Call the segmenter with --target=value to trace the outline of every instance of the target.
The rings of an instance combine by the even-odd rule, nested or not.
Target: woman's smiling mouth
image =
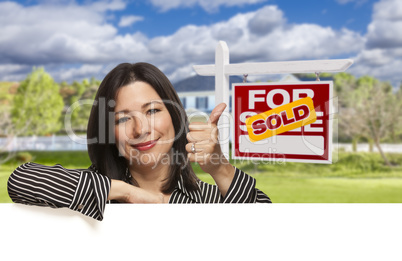
[[[140,151],[145,151],[150,149],[154,147],[159,139],[158,137],[158,139],[142,143],[132,145],[132,147],[134,147],[136,149]]]

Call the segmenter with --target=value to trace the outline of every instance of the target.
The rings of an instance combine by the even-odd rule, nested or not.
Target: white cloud
[[[402,64],[402,47],[397,49],[389,50],[382,50],[378,49],[374,50],[366,50],[364,51],[354,58],[356,64],[350,68],[349,72],[354,74],[358,76],[366,75],[370,75],[380,79],[384,81],[389,81],[394,87],[398,87],[402,82],[401,72]]]
[[[25,78],[32,68],[31,66],[15,64],[0,64],[0,77],[1,81],[20,81],[20,80]]]
[[[235,6],[241,6],[251,4],[262,3],[268,0],[167,0],[150,0],[151,3],[162,11],[164,12],[172,9],[183,8],[193,7],[198,5],[208,12],[214,12],[218,10],[220,6],[224,6],[228,7]]]
[[[91,2],[88,4],[88,8],[100,12],[102,12],[110,10],[114,11],[118,10],[122,10],[125,9],[126,5],[126,3],[122,0],[102,0],[100,1],[95,1]]]
[[[214,46],[218,40],[225,40],[230,48],[232,55],[232,59],[241,61],[272,60],[282,60],[308,58],[328,57],[356,52],[364,46],[364,40],[359,34],[345,29],[336,31],[331,28],[318,26],[313,24],[285,25],[283,16],[279,15],[270,15],[278,19],[270,19],[266,27],[249,30],[253,26],[251,21],[257,19],[261,11],[270,10],[276,10],[276,12],[281,13],[276,7],[268,7],[252,13],[239,14],[224,22],[214,24],[210,26],[190,26],[182,27],[179,31],[172,35],[164,37],[159,37],[151,40],[150,49],[153,52],[164,53],[165,57],[160,59],[172,59],[168,54],[173,53],[178,57],[189,56],[194,59],[204,59],[207,49],[214,51]]]
[[[390,48],[402,46],[402,36],[401,32],[402,24],[402,1],[398,0],[383,0],[375,4],[374,3],[373,14],[373,20],[368,27],[368,31],[367,38],[368,39],[367,46],[369,48]]]
[[[366,46],[371,49],[376,48],[389,48],[398,47],[402,45],[402,36],[401,32],[402,26],[402,19],[399,21],[380,20],[374,22],[369,25],[367,37],[368,41]]]
[[[206,26],[185,26],[172,35],[151,39],[149,43],[149,52],[155,55],[152,59],[158,64],[170,69],[165,70],[173,81],[178,80],[179,74],[175,68],[181,68],[186,64],[205,64],[214,62],[214,54],[216,43],[220,40],[225,40],[229,47],[231,55],[231,62],[235,63],[240,62],[315,59],[326,59],[334,56],[348,58],[352,54],[357,52],[364,47],[364,38],[358,33],[345,29],[337,31],[331,28],[312,24],[286,24],[286,20],[281,10],[274,6],[268,6],[254,12],[239,14],[226,21]],[[265,26],[257,27],[252,21],[258,21]]]
[[[99,65],[84,64],[77,68],[72,68],[66,69],[62,71],[57,72],[56,71],[57,75],[51,74],[55,77],[60,79],[61,80],[79,79],[88,78],[88,75],[96,75],[103,70],[103,67],[105,66]]]
[[[119,49],[113,50],[107,49],[113,46],[109,43],[114,41],[114,45],[117,49],[122,37],[117,35],[117,29],[106,22],[105,15],[105,10],[114,10],[124,8],[121,1],[102,1],[83,6],[71,4],[62,7],[54,5],[38,5],[26,7],[12,2],[6,2],[0,3],[0,26],[2,29],[0,36],[0,61],[4,63],[12,62],[34,64],[57,63],[79,63],[98,62],[104,59],[108,60],[111,52],[121,50]],[[137,38],[134,35],[132,39]]]
[[[402,19],[402,2],[399,0],[383,0],[374,4],[373,11],[373,20],[376,21],[381,20],[385,20],[392,21],[397,20],[397,21]]]
[[[178,81],[179,80],[183,79],[196,75],[196,74],[192,67],[187,65],[184,66],[179,68],[177,68],[168,76],[173,82],[173,83]],[[164,68],[163,67],[159,68],[163,71],[164,71]]]
[[[368,1],[366,0],[336,0],[337,3],[338,1],[338,3],[343,5],[346,4],[351,3],[355,3],[359,5],[364,3]]]
[[[248,21],[248,26],[251,32],[258,35],[264,35],[268,33],[280,26],[286,22],[283,12],[279,10],[277,6],[266,6],[257,11],[253,17]]]
[[[111,69],[120,62],[136,62],[143,61],[153,63],[166,73],[172,81],[177,81],[194,73],[191,66],[195,64],[207,64],[214,63],[215,47],[219,40],[225,40],[229,46],[232,63],[248,62],[316,59],[343,58],[355,57],[355,64],[348,70],[358,75],[369,74],[384,80],[388,79],[395,83],[401,80],[400,73],[396,72],[402,61],[402,40],[397,27],[401,28],[401,1],[383,0],[374,6],[373,20],[370,25],[366,37],[347,29],[336,30],[330,27],[325,27],[315,24],[288,24],[285,14],[277,6],[269,5],[252,12],[238,14],[227,20],[209,25],[185,25],[171,35],[149,38],[140,32],[131,34],[119,35],[116,27],[109,22],[107,10],[123,8],[121,1],[108,1],[98,2],[95,9],[89,7],[95,4],[79,5],[74,2],[66,5],[62,8],[52,5],[23,6],[12,2],[0,2],[0,27],[3,31],[0,35],[0,76],[2,80],[24,78],[34,65],[45,65],[47,70],[58,80],[70,80],[94,76],[100,79]],[[136,20],[132,18],[125,21],[121,20],[120,27]],[[384,10],[394,10],[390,16],[385,15]],[[182,2],[177,0],[172,3]]]
[[[340,4],[347,4],[347,3],[355,1],[356,0],[336,0],[336,2],[338,2]]]
[[[402,59],[402,47],[398,48],[386,49],[378,49],[364,50],[357,55],[357,56],[353,58],[355,62],[354,66],[351,67],[350,72],[359,76],[364,75],[369,75],[382,79],[380,80],[389,81],[395,86],[398,86],[402,79],[400,71],[401,71]]]
[[[379,49],[375,49],[371,50],[364,50],[358,54],[358,55],[355,59],[355,60],[360,66],[363,65],[368,68],[382,66],[392,62],[393,60],[385,50]]]
[[[344,29],[340,31],[312,24],[287,24],[283,12],[276,6],[266,6],[254,12],[241,13],[228,20],[206,26],[186,25],[171,35],[149,38],[139,32],[132,34],[119,35],[117,29],[107,22],[104,10],[122,8],[120,1],[107,1],[98,3],[95,9],[75,4],[69,4],[62,8],[49,5],[25,7],[15,3],[0,3],[0,25],[4,33],[0,35],[0,63],[30,64],[51,66],[56,79],[68,80],[98,71],[100,65],[142,61],[154,63],[168,74],[173,81],[178,80],[191,70],[191,65],[198,64],[213,63],[216,43],[220,40],[226,41],[230,49],[232,62],[285,60],[326,58],[348,54],[362,48],[364,41],[359,34]],[[65,64],[81,64],[87,65],[66,69]],[[122,19],[120,25],[129,24],[134,19]],[[60,73],[54,68],[60,65]],[[242,1],[233,1],[233,4],[238,4]],[[224,4],[223,0],[217,3]]]
[[[390,81],[395,86],[399,86],[402,79],[400,71],[402,63],[402,38],[401,34],[402,22],[402,1],[398,0],[382,0],[374,4],[373,9],[372,21],[368,26],[367,34],[365,35],[366,41],[365,47],[354,58],[355,62],[349,71],[359,76],[362,75],[371,75],[382,80]]]
[[[126,27],[130,26],[135,23],[144,20],[144,17],[140,16],[137,16],[131,15],[129,16],[122,16],[118,25],[120,27]]]

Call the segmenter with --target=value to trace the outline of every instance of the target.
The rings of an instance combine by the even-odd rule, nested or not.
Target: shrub
[[[31,154],[32,153],[26,152],[18,152],[16,156],[16,160],[20,162],[28,162],[32,161],[33,157]]]

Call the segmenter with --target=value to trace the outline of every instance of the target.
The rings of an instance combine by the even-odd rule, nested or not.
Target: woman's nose
[[[146,116],[142,114],[137,114],[139,115],[135,115],[134,120],[133,133],[133,137],[136,139],[140,138],[150,132],[150,124]]]

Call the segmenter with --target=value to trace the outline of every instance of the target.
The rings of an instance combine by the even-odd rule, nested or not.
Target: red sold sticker
[[[245,83],[233,85],[233,106],[234,128],[232,150],[232,158],[237,159],[246,159],[277,160],[299,162],[332,163],[332,122],[330,118],[332,111],[332,82],[317,82],[277,83]]]

